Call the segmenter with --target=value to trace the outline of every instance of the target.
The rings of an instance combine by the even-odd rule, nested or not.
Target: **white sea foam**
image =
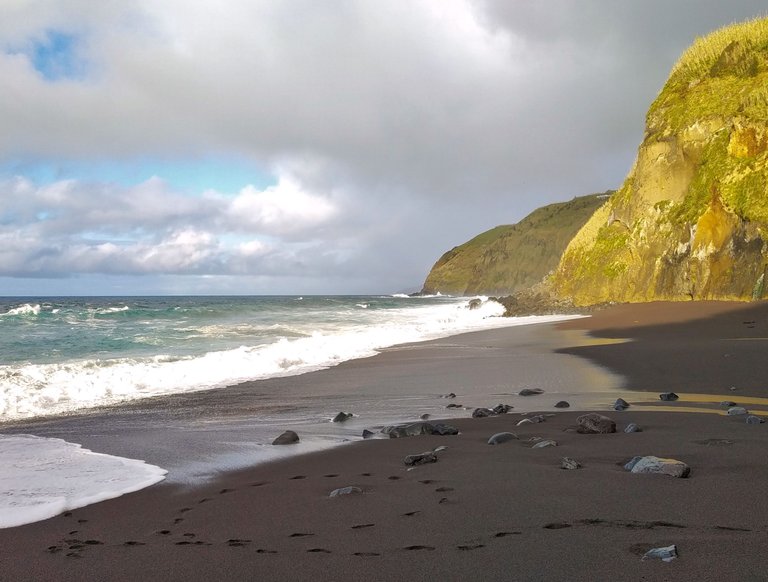
[[[427,340],[472,330],[556,320],[563,317],[500,318],[504,307],[493,301],[484,300],[479,309],[469,310],[465,301],[385,310],[354,310],[340,318],[340,323],[327,323],[302,337],[280,338],[270,343],[209,352],[198,356],[174,356],[166,354],[140,358],[92,359],[53,364],[24,364],[0,366],[0,417],[15,418],[52,414],[146,397],[217,387],[253,379],[299,374],[336,365],[342,361],[374,355],[378,349],[398,344]]]
[[[29,435],[0,435],[0,457],[3,463],[3,469],[0,473],[0,528],[12,527],[53,517],[63,512],[139,490],[163,480],[167,472],[163,469],[141,461],[96,453],[60,439],[43,438]]]
[[[130,308],[127,306],[123,306],[119,307],[112,307],[99,309],[94,312],[99,315],[105,315],[109,314],[122,312],[129,311]]]
[[[18,307],[12,308],[8,311],[6,313],[0,314],[0,316],[14,316],[27,315],[25,316],[39,315],[41,311],[41,306],[38,304],[31,304],[27,303],[22,305]]]

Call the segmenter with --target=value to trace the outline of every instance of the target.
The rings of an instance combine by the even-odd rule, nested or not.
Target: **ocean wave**
[[[123,312],[125,312],[130,310],[129,306],[123,306],[119,307],[111,307],[98,309],[93,312],[97,315],[105,315]]]
[[[26,303],[22,305],[14,308],[12,308],[8,311],[4,313],[0,314],[0,316],[35,316],[41,314],[41,306],[38,304],[32,304]]]
[[[16,418],[53,414],[147,397],[225,386],[249,380],[299,374],[332,366],[344,361],[374,355],[379,349],[398,344],[421,341],[473,330],[544,321],[548,318],[501,318],[504,307],[493,301],[484,301],[478,309],[467,309],[468,301],[389,310],[383,314],[378,310],[358,311],[371,315],[366,324],[358,323],[316,331],[304,337],[273,337],[270,343],[211,351],[198,356],[159,355],[144,357],[81,360],[62,363],[5,365],[0,367],[0,418]]]

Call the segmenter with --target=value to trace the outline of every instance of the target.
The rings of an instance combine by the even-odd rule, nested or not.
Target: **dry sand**
[[[727,417],[716,403],[702,405],[707,414],[641,410],[638,404],[623,412],[600,411],[616,421],[620,432],[629,422],[639,423],[644,432],[631,434],[585,435],[565,431],[582,412],[560,412],[541,423],[516,426],[523,416],[517,413],[482,419],[450,419],[462,434],[368,441],[229,473],[198,488],[161,485],[34,524],[0,531],[0,580],[373,580],[767,580],[768,508],[762,496],[768,488],[768,424],[747,425],[742,417]],[[764,412],[765,353],[760,337],[768,337],[768,305],[718,304],[656,304],[611,308],[587,320],[560,325],[569,341],[577,327],[605,337],[638,338],[632,342],[567,349],[623,374],[634,389],[710,395],[713,399],[753,402],[747,407]],[[634,455],[653,455],[681,459],[691,467],[690,479],[630,474],[620,466]],[[445,445],[437,463],[406,469],[403,457]],[[669,563],[640,559],[648,548],[676,544],[681,557]],[[487,437],[504,430],[517,433],[521,439],[497,446],[486,445]],[[532,436],[555,439],[559,446],[534,450],[524,441]],[[333,488],[359,486],[363,493],[329,499]],[[559,468],[564,455],[582,462],[582,469],[568,471]],[[552,404],[546,392],[537,398],[548,411]],[[450,370],[452,358],[442,357],[440,367]],[[671,407],[690,408],[685,396]]]

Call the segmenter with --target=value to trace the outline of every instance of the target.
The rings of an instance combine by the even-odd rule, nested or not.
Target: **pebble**
[[[728,409],[727,414],[732,416],[737,415],[743,415],[748,414],[748,410],[742,407],[736,406]]]
[[[407,466],[416,466],[430,463],[434,463],[438,460],[437,456],[434,451],[429,451],[418,454],[415,454],[406,456],[403,463]]]
[[[737,405],[735,402],[731,401],[723,401],[719,403],[721,406],[728,407],[733,407]]]
[[[570,406],[569,402],[565,401],[559,401],[553,406],[556,408],[569,408]]]
[[[472,413],[472,418],[482,418],[496,415],[493,411],[487,408],[476,408]]]
[[[516,440],[519,438],[516,434],[509,432],[500,432],[502,433],[497,433],[490,437],[486,444],[495,445],[502,444],[511,440]]]
[[[494,413],[498,415],[507,413],[514,408],[510,405],[504,404],[498,404],[498,405],[491,409]]]
[[[677,547],[674,544],[666,547],[653,548],[645,553],[642,559],[660,559],[665,562],[669,562],[678,557]]]
[[[334,497],[341,496],[345,495],[358,494],[362,493],[362,489],[358,487],[354,486],[347,486],[345,487],[339,488],[332,491],[329,495],[329,497]]]
[[[428,420],[431,416],[431,415],[427,413],[420,415],[420,420]]]
[[[557,446],[557,442],[553,440],[547,439],[548,440],[543,440],[534,444],[532,448],[544,448]]]
[[[679,397],[676,393],[672,392],[667,392],[665,393],[661,393],[659,396],[660,400],[665,401],[675,401],[679,399]]]
[[[746,419],[746,423],[751,425],[756,424],[761,424],[765,422],[765,419],[762,418],[754,415],[749,415]]]
[[[523,424],[533,423],[533,424],[545,422],[546,418],[542,415],[533,415],[535,416],[528,417],[521,420],[517,423],[517,427]]]
[[[569,470],[573,470],[578,469],[582,467],[581,463],[571,458],[567,457],[563,457],[561,463],[561,469]]]
[[[536,388],[532,389],[529,389],[525,388],[527,389],[522,389],[518,394],[518,395],[523,396],[529,396],[542,394],[544,391],[541,389]]]
[[[635,423],[630,423],[625,427],[624,432],[627,433],[642,432],[642,429]]]
[[[625,470],[638,474],[663,474],[679,478],[686,478],[690,473],[690,467],[683,462],[675,459],[661,458],[653,456],[636,456],[624,465]]]
[[[620,398],[618,398],[615,402],[613,406],[613,409],[618,411],[622,411],[629,407],[630,405],[624,399]]]
[[[464,407],[460,404],[451,403],[446,406],[447,409],[459,409]]]

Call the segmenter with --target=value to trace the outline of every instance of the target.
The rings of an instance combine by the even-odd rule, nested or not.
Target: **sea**
[[[503,318],[503,306],[487,297],[465,298],[397,294],[362,296],[294,296],[22,297],[0,298],[0,462],[6,469],[0,477],[0,528],[45,518],[92,502],[113,497],[157,482],[166,477],[166,469],[137,460],[90,451],[79,443],[36,435],[4,434],[3,423],[47,417],[61,417],[107,405],[112,407],[140,399],[232,386],[246,381],[302,374],[334,366],[348,360],[371,356],[390,346],[445,337],[464,332],[540,321],[554,318]],[[94,493],[94,473],[104,476]],[[276,427],[283,421],[272,418]]]

